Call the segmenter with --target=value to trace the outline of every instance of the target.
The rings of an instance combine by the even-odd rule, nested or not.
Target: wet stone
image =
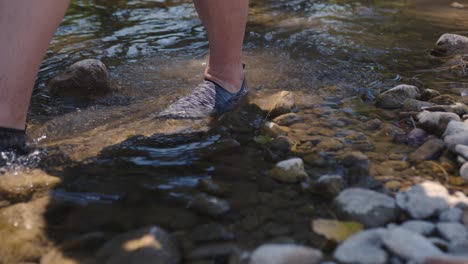
[[[441,105],[451,105],[456,103],[456,101],[452,96],[448,95],[442,95],[435,97],[428,101],[434,104]]]
[[[234,239],[234,235],[233,233],[228,231],[221,225],[217,223],[211,223],[199,226],[198,226],[194,228],[191,234],[191,238],[194,242],[198,243],[202,242],[219,241],[226,241]]]
[[[441,212],[441,213],[439,216],[439,221],[442,222],[461,222],[463,216],[463,212],[460,208],[454,207]]]
[[[96,253],[96,263],[121,264],[179,264],[182,258],[177,242],[173,236],[166,231],[156,226],[151,226],[119,235],[114,238],[102,246]]]
[[[437,41],[434,49],[432,53],[433,55],[444,56],[451,56],[459,54],[464,54],[468,53],[468,39],[467,37],[455,34],[443,34]]]
[[[349,188],[339,194],[339,196],[333,201],[338,214],[343,218],[360,222],[367,227],[373,227],[382,226],[396,220],[399,214],[399,211],[393,198],[384,194],[369,190],[358,188]]]
[[[294,144],[288,137],[284,136],[279,136],[271,141],[268,145],[271,149],[276,150],[283,151],[287,152],[290,151]]]
[[[466,181],[468,181],[468,162],[465,162],[460,168],[460,172],[459,172],[461,177]]]
[[[399,207],[407,212],[412,217],[416,219],[425,219],[441,212],[449,207],[450,196],[446,188],[438,183],[427,181],[412,187],[408,190],[398,193],[396,197],[396,201]]]
[[[310,185],[309,190],[314,193],[321,195],[327,198],[333,198],[337,196],[344,188],[344,182],[343,178],[339,175],[324,175],[319,178],[319,179],[315,181]]]
[[[388,253],[382,248],[383,244],[382,236],[386,234],[387,230],[383,228],[376,228],[374,229],[370,229],[356,234],[352,236],[340,244],[336,249],[332,255],[339,261],[343,263],[364,263],[383,264],[388,263]]]
[[[425,236],[429,235],[433,233],[435,229],[435,224],[431,223],[433,222],[418,220],[410,220],[401,224],[400,227]]]
[[[415,112],[420,111],[424,108],[433,106],[435,105],[434,103],[421,101],[415,99],[407,98],[403,103],[402,107],[402,111],[409,112]]]
[[[397,227],[386,232],[383,236],[383,243],[391,252],[408,261],[414,261],[418,263],[429,257],[435,257],[442,256],[444,253],[435,246],[427,239],[423,236],[417,233],[410,231],[406,229]]]
[[[439,136],[443,134],[447,127],[450,121],[454,120],[456,121],[460,121],[460,117],[454,113],[440,112],[433,112],[425,111],[418,114],[416,118],[418,121],[420,127],[429,133],[435,134]]]
[[[464,225],[460,223],[450,222],[443,222],[441,223],[437,223],[436,227],[438,232],[441,236],[443,238],[451,242],[456,241],[464,241],[468,239],[468,233],[467,229]]]
[[[286,91],[282,91],[265,98],[259,98],[253,102],[261,108],[264,112],[268,114],[269,117],[274,118],[279,116],[285,114],[292,112],[296,106],[295,100],[292,92]]]
[[[94,59],[87,59],[75,63],[69,67],[66,71],[55,77],[50,81],[47,87],[51,94],[58,96],[83,97],[100,96],[110,91],[110,79],[108,69],[101,61]]]
[[[364,125],[365,128],[369,130],[376,130],[380,128],[382,124],[382,121],[379,119],[374,119],[367,121]]]
[[[44,192],[52,189],[56,186],[61,183],[61,179],[57,177],[51,176],[39,169],[37,169],[30,171],[24,171],[8,172],[3,175],[0,175],[0,197],[14,202],[23,201],[29,199],[36,194]]]
[[[465,160],[468,160],[468,146],[458,144],[457,146],[456,144],[454,151],[455,149],[455,152],[462,156]]]
[[[286,160],[277,163],[274,167],[269,173],[270,177],[279,181],[290,183],[294,183],[302,181],[308,178],[308,176],[304,169],[304,165],[302,159],[298,158],[294,158]]]
[[[420,162],[426,160],[434,160],[439,158],[442,154],[445,149],[445,145],[444,141],[436,138],[434,139],[430,139],[427,141],[412,153],[409,157],[409,161],[414,162]]]
[[[211,179],[201,179],[198,183],[198,188],[204,192],[205,192],[212,195],[221,196],[225,196],[228,192],[226,189],[219,185]]]
[[[327,151],[325,152],[333,151],[337,151],[343,149],[344,147],[343,143],[340,140],[332,138],[330,138],[322,141],[317,145],[317,149],[321,151]]]
[[[320,263],[322,258],[322,254],[319,250],[312,248],[303,246],[293,245],[266,244],[261,246],[254,250],[251,257],[249,264],[313,264]]]
[[[195,196],[191,204],[191,208],[200,213],[208,215],[214,217],[218,217],[226,213],[231,209],[229,203],[225,200],[212,196],[208,195],[204,193],[200,193]]]
[[[267,135],[270,136],[274,138],[278,136],[284,135],[288,135],[287,134],[289,130],[287,127],[282,127],[275,123],[271,122],[266,122],[261,126],[260,131],[263,135]]]
[[[293,113],[289,113],[277,117],[273,119],[273,123],[274,122],[281,126],[288,126],[302,121],[302,117],[297,114]]]
[[[33,259],[38,259],[47,252],[49,242],[47,240],[44,228],[46,228],[46,223],[43,216],[47,209],[50,201],[48,197],[44,197],[27,203],[20,203],[4,208],[0,209],[0,235],[3,239],[0,245],[0,254],[2,263],[21,263]]]
[[[421,94],[420,100],[427,101],[435,97],[440,96],[440,94],[437,90],[429,89],[425,89]]]
[[[414,99],[418,98],[420,95],[419,89],[415,86],[409,85],[399,85],[386,91],[377,96],[377,106],[383,108],[391,109],[398,108],[402,106],[405,100],[409,98]]]
[[[343,161],[343,165],[345,168],[345,180],[350,184],[355,184],[365,179],[369,176],[369,163],[370,165],[369,159],[366,155],[361,152],[350,152],[344,156]]]

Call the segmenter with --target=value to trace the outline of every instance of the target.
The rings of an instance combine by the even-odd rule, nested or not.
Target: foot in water
[[[194,89],[191,94],[176,101],[160,113],[158,117],[164,118],[185,119],[195,119],[204,118],[215,114],[219,114],[227,111],[235,107],[249,92],[246,81],[243,82],[240,90],[236,93],[231,93],[216,83],[208,80],[205,80]]]

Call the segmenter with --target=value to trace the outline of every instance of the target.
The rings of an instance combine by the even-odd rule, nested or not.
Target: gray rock
[[[443,135],[442,135],[446,144],[447,144],[449,148],[453,150],[457,144],[466,145],[468,145],[468,124],[467,124],[463,122],[453,120],[448,123],[448,124],[446,129]]]
[[[407,138],[407,143],[408,145],[416,147],[422,145],[426,140],[428,136],[428,134],[425,130],[418,128],[414,128],[408,133]]]
[[[448,105],[438,105],[424,108],[424,110],[436,112],[449,112],[454,113],[460,116],[462,116],[467,113],[468,113],[468,106],[467,106],[463,103],[454,103],[456,104]]]
[[[399,211],[393,198],[389,196],[373,191],[359,188],[349,188],[339,194],[339,195],[334,202],[338,212],[343,218],[358,221],[367,227],[373,227],[382,226],[397,219]]]
[[[377,264],[383,264],[388,262],[388,253],[382,248],[383,244],[383,237],[388,231],[383,228],[376,228],[357,233],[346,240],[339,245],[334,252],[333,256],[338,260],[343,263]]]
[[[445,239],[451,242],[458,241],[463,241],[468,239],[468,233],[467,229],[464,225],[460,223],[448,222],[445,222],[441,223],[437,223],[436,228],[440,235]]]
[[[304,164],[301,158],[293,158],[291,159],[285,160],[277,163],[274,167],[269,173],[271,177],[279,181],[290,183],[294,183],[302,181],[308,178],[308,176],[304,168]]]
[[[453,120],[460,121],[460,117],[454,113],[440,112],[435,112],[423,111],[416,116],[420,127],[427,131],[427,132],[435,134],[439,136],[442,135],[447,128],[449,122]]]
[[[456,145],[454,150],[455,150],[456,153],[460,155],[466,160],[468,160],[468,146],[457,144],[459,145]]]
[[[427,141],[412,153],[409,157],[409,161],[414,162],[420,162],[426,160],[434,160],[439,158],[445,149],[445,145],[444,141],[440,139],[434,138],[435,139],[430,139]]]
[[[281,126],[289,126],[295,123],[301,122],[303,120],[302,117],[297,114],[293,113],[289,113],[277,117],[273,119],[273,123],[274,122]]]
[[[285,245],[271,244],[267,244],[259,247],[253,252],[249,264],[292,264],[290,263],[298,264],[313,264],[320,263],[323,256],[319,250],[308,247],[295,245]]]
[[[443,34],[437,41],[433,53],[434,55],[443,56],[452,56],[460,54],[464,54],[468,53],[468,39],[467,37],[455,34]]]
[[[435,224],[432,223],[427,221],[417,220],[410,220],[405,222],[399,227],[404,228],[416,233],[427,236],[434,232],[435,228]]]
[[[446,188],[438,183],[427,181],[412,187],[408,190],[400,192],[396,195],[396,202],[400,208],[406,211],[412,218],[419,219],[424,219],[439,213],[448,208],[451,198]]]
[[[208,223],[210,224],[206,224],[199,226],[195,227],[191,234],[191,238],[194,242],[201,243],[199,242],[221,241],[226,241],[234,239],[234,235],[232,232],[228,231],[221,225],[217,223]]]
[[[323,196],[327,198],[333,198],[335,197],[343,190],[344,186],[344,182],[343,178],[339,175],[323,175],[316,181],[311,184],[311,186],[310,190],[314,193],[316,193]]]
[[[114,238],[102,246],[96,253],[96,263],[119,264],[175,264],[180,263],[182,257],[177,242],[173,236],[164,230],[156,226],[151,226],[119,235]]]
[[[410,98],[413,99],[418,98],[420,95],[419,89],[415,86],[409,85],[399,85],[389,90],[384,92],[377,96],[377,106],[383,108],[392,109],[401,107],[406,99]]]
[[[442,256],[445,254],[441,251],[428,240],[423,236],[417,233],[408,230],[403,228],[395,228],[390,230],[383,235],[383,244],[393,253],[406,260],[410,261],[421,262],[430,257],[435,257]]]
[[[262,109],[269,117],[274,118],[278,116],[292,112],[296,106],[296,104],[293,93],[289,91],[281,91],[273,95],[255,100],[254,103]]]
[[[59,96],[86,97],[102,95],[110,91],[110,82],[109,73],[106,66],[101,61],[93,59],[87,59],[78,62],[70,66],[66,71],[55,77],[48,83],[48,88],[51,94]]]
[[[204,214],[214,217],[217,217],[229,211],[230,207],[229,203],[225,200],[212,196],[208,195],[204,193],[200,193],[195,196],[192,202],[191,207],[198,212]]]
[[[439,105],[451,105],[456,103],[456,102],[453,96],[444,94],[437,97],[435,97],[429,100],[429,102]]]
[[[461,222],[463,216],[463,212],[460,208],[454,207],[455,208],[450,208],[442,212],[441,213],[439,216],[439,221],[444,222]]]
[[[448,253],[456,255],[468,256],[468,240],[457,240],[459,241],[454,241],[449,244],[448,249]]]
[[[402,111],[409,112],[418,112],[422,110],[424,108],[434,106],[435,104],[428,102],[418,100],[410,98],[409,98],[405,100],[402,105]]]
[[[460,169],[459,173],[462,178],[466,181],[468,181],[468,162],[465,162],[460,168]]]

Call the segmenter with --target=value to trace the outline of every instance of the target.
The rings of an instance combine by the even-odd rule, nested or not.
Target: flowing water
[[[54,243],[60,244],[79,235],[97,231],[114,234],[152,224],[157,224],[177,233],[185,242],[190,229],[199,224],[216,221],[233,231],[241,247],[251,248],[267,241],[293,241],[326,249],[331,246],[310,231],[310,220],[319,217],[333,217],[329,200],[306,193],[298,185],[280,184],[264,175],[277,160],[297,155],[307,155],[308,144],[297,145],[296,154],[272,151],[253,140],[264,117],[255,107],[248,107],[237,113],[228,114],[220,119],[184,122],[174,121],[165,122],[155,119],[154,115],[174,99],[186,93],[201,80],[208,46],[206,35],[190,1],[178,0],[83,0],[74,1],[51,44],[39,73],[31,105],[29,123],[32,139],[49,150],[41,155],[41,166],[51,174],[60,176],[64,181],[50,193],[59,205],[50,207],[47,215],[48,235]],[[317,109],[307,109],[302,112],[307,122],[292,128],[313,135],[344,138],[351,148],[367,151],[372,161],[403,159],[413,148],[407,145],[396,144],[382,134],[370,132],[363,128],[363,123],[376,117],[394,124],[398,121],[387,116],[372,106],[374,96],[382,90],[403,82],[418,83],[442,91],[459,91],[466,88],[462,80],[450,78],[438,72],[439,63],[429,56],[429,50],[442,33],[468,34],[468,10],[450,8],[451,1],[413,0],[377,1],[332,0],[328,1],[290,0],[251,0],[245,43],[245,60],[252,96],[260,97],[282,90],[296,91],[320,99]],[[98,58],[108,66],[112,75],[113,93],[105,97],[90,101],[53,97],[46,90],[47,81],[73,63],[86,58]],[[226,216],[215,218],[194,212],[192,207],[193,199],[202,190],[228,200],[232,209]],[[342,173],[335,151],[330,151],[323,166],[310,161],[306,169],[313,176],[329,173]],[[397,172],[403,185],[412,184],[405,166]],[[202,184],[212,181],[224,191],[213,190]],[[189,251],[194,246],[187,242],[183,249]],[[437,173],[433,171],[427,177],[438,178]],[[402,129],[408,124],[399,124]]]

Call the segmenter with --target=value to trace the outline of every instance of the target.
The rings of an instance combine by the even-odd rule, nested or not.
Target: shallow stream
[[[464,95],[467,84],[440,68],[440,63],[431,57],[429,52],[440,35],[448,32],[468,35],[468,10],[450,8],[451,1],[416,0],[376,1],[335,0],[325,1],[291,0],[252,0],[245,42],[245,60],[252,101],[283,90],[293,91],[313,100],[298,110],[304,121],[290,126],[289,136],[295,143],[290,152],[254,141],[266,116],[252,104],[213,120],[186,121],[160,121],[154,115],[171,101],[185,94],[201,80],[208,43],[191,1],[169,0],[74,1],[51,44],[38,76],[30,111],[29,126],[31,139],[46,150],[36,154],[40,168],[63,179],[51,192],[53,199],[46,211],[47,240],[58,246],[82,235],[99,232],[103,241],[112,235],[154,224],[176,233],[186,253],[199,246],[189,236],[191,228],[209,222],[220,223],[235,235],[234,243],[248,250],[268,241],[294,242],[329,250],[334,247],[310,230],[311,219],[334,218],[330,199],[308,192],[302,185],[278,183],[265,175],[276,161],[298,156],[305,160],[310,177],[344,172],[339,157],[350,151],[364,151],[371,161],[371,172],[376,180],[365,187],[397,191],[425,178],[439,180],[455,189],[467,188],[457,180],[456,164],[448,161],[422,163],[414,166],[405,161],[415,146],[395,142],[392,137],[412,129],[412,124],[398,122],[398,113],[374,108],[374,98],[380,91],[401,83],[417,84],[457,96]],[[108,66],[112,75],[113,93],[91,101],[50,96],[46,88],[47,81],[73,63],[86,58],[98,58]],[[194,200],[202,191],[229,201],[230,212],[215,218],[195,209]],[[94,248],[79,248],[65,254],[79,261],[87,260]],[[382,120],[380,128],[369,128],[370,120]],[[11,259],[21,258],[19,251],[12,253]],[[208,263],[227,263],[223,258]]]

